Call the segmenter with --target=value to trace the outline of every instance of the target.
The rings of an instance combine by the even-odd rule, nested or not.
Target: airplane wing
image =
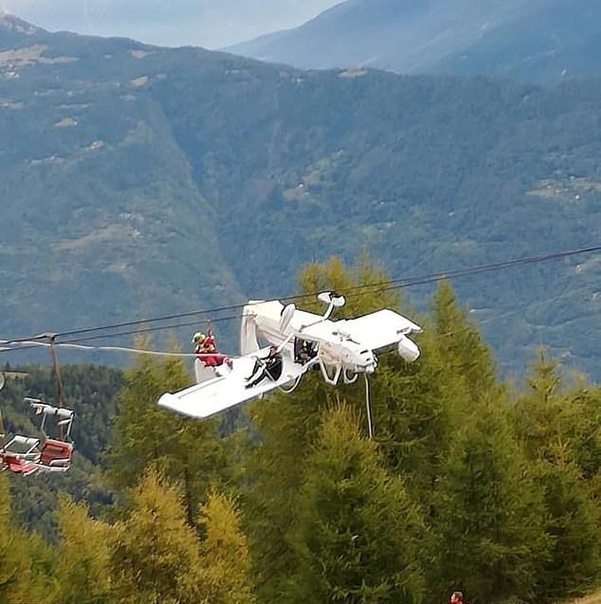
[[[421,332],[422,328],[405,317],[389,309],[383,309],[358,318],[334,322],[335,333],[347,336],[356,341],[375,351],[398,342],[402,335],[407,335],[413,332]]]
[[[258,396],[264,394],[297,378],[308,369],[307,365],[296,364],[284,354],[282,375],[277,381],[273,381],[267,377],[258,384],[250,388],[245,388],[247,383],[245,379],[252,373],[255,361],[254,356],[249,355],[232,359],[232,367],[230,371],[227,367],[220,368],[223,374],[175,393],[165,393],[159,398],[158,405],[184,415],[196,418],[205,418]],[[264,349],[255,354],[261,357],[265,356],[268,349]]]

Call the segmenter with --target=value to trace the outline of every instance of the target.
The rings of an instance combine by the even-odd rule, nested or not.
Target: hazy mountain
[[[143,319],[206,308],[224,307],[244,299],[293,294],[296,276],[303,263],[336,254],[351,262],[365,249],[397,280],[598,244],[601,226],[600,140],[590,134],[599,131],[601,81],[593,79],[551,89],[482,78],[408,77],[371,70],[302,71],[197,49],[162,49],[120,39],[101,39],[33,30],[6,17],[0,30],[0,266],[3,288],[0,300],[0,339]],[[497,352],[504,370],[520,370],[539,343],[549,344],[568,366],[580,367],[599,378],[599,283],[601,263],[596,253],[462,277],[453,283]],[[433,285],[406,289],[405,298],[422,310]],[[226,311],[217,329],[235,335],[236,312]],[[179,330],[180,341],[186,347],[195,317]]]
[[[548,81],[552,82],[571,77],[601,74],[601,16],[598,3],[593,0],[547,0],[535,10],[526,11],[517,18],[490,29],[476,41],[463,49],[459,49],[433,64],[428,71],[461,74],[485,73],[530,80]]]
[[[191,45],[207,48],[214,48],[237,42],[268,32],[300,25],[336,2],[336,0],[223,0],[106,0],[99,1],[79,0],[2,0],[0,7],[12,14],[51,31],[69,31],[87,35],[110,36],[122,36],[153,44],[175,47]]]
[[[522,78],[528,80],[558,80],[566,75],[601,74],[601,15],[595,0],[425,0],[346,0],[298,28],[269,35],[227,48],[232,52],[266,61],[284,63],[303,68],[323,68],[369,66],[404,73],[474,73]]]

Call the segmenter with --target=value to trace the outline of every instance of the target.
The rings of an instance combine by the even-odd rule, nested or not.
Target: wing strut
[[[368,430],[369,438],[372,439],[373,437],[373,426],[372,411],[370,397],[370,392],[368,375],[366,372],[364,375],[365,382],[366,402],[366,409],[368,425]]]

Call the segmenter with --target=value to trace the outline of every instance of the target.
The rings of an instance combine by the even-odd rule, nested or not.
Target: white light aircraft
[[[416,361],[420,353],[418,346],[407,335],[422,331],[420,326],[392,310],[384,309],[354,319],[329,320],[332,310],[345,304],[345,298],[335,292],[322,292],[317,298],[328,305],[323,316],[296,309],[294,304],[284,305],[279,301],[251,301],[244,307],[240,331],[241,356],[217,367],[206,367],[199,359],[194,360],[197,384],[178,392],[162,394],[158,402],[160,406],[194,418],[205,418],[278,388],[289,392],[294,389],[304,374],[312,368],[319,369],[327,383],[335,385],[341,380],[345,383],[354,383],[360,373],[366,377],[366,399],[370,437],[372,427],[367,376],[375,371],[377,364],[376,353],[396,346],[399,355],[408,362]],[[269,350],[272,356],[277,356],[281,361],[275,371],[270,370]],[[252,377],[253,369],[258,370]]]

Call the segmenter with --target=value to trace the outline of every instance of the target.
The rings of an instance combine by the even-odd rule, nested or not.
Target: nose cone
[[[374,373],[377,364],[376,359],[372,351],[362,351],[361,358],[361,363],[364,368],[364,372],[369,374]]]

